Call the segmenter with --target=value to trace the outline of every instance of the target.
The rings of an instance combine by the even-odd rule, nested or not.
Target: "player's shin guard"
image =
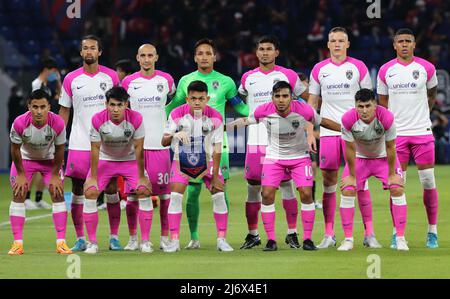
[[[392,199],[392,210],[397,237],[403,237],[404,235],[407,219],[407,206],[406,197],[404,193],[402,196],[395,197],[391,197]]]
[[[362,190],[357,192],[358,203],[364,225],[365,231],[365,237],[370,236],[374,234],[373,222],[372,209],[372,203],[371,199],[370,192],[369,190]]]
[[[303,204],[302,202],[301,207],[301,217],[303,228],[303,240],[311,239],[315,220],[315,205],[314,203],[308,204]]]
[[[297,232],[298,205],[297,199],[296,198],[291,179],[291,181],[280,183],[280,188],[282,196],[283,207],[286,213],[286,218],[288,226],[288,234],[295,233]]]
[[[84,201],[86,200],[84,195],[78,196],[72,193],[71,212],[71,217],[74,225],[77,238],[84,238],[84,228],[83,215],[83,211]]]
[[[201,183],[189,183],[187,190],[187,195],[186,212],[192,241],[193,240],[199,240],[198,228],[199,214],[200,210],[199,203],[199,199],[202,187]]]
[[[228,210],[225,199],[225,195],[223,191],[212,195],[213,206],[214,218],[216,223],[217,235],[218,238],[226,238],[227,229],[228,221]]]
[[[25,220],[25,205],[26,204],[22,203],[11,202],[9,211],[11,228],[12,230],[14,241],[23,241],[23,231]]]
[[[127,198],[126,208],[127,222],[130,236],[136,236],[137,234],[138,209],[139,207],[138,199],[136,195],[128,195]]]
[[[67,223],[67,210],[65,202],[59,202],[57,203],[53,203],[52,206],[52,212],[53,220],[56,232],[56,236],[58,241],[65,240],[66,231]]]
[[[263,205],[265,204],[261,205],[261,214],[264,227],[266,233],[269,241],[270,240],[276,241],[275,226],[275,204],[269,205]]]
[[[342,225],[344,232],[345,238],[352,238],[353,236],[353,225],[354,221],[355,203],[355,197],[353,196],[347,196],[341,195],[340,210]]]
[[[153,212],[153,205],[152,201],[150,197],[145,197],[147,198],[140,198],[139,201],[139,211],[138,215],[141,233],[141,240],[144,242],[148,241],[149,239],[152,224]]]
[[[168,210],[168,212],[169,228],[172,240],[177,240],[179,239],[181,219],[182,215],[182,204],[183,194],[182,194],[175,192],[171,192],[170,198],[170,202]]]
[[[118,193],[110,194],[105,194],[107,205],[107,209],[110,227],[110,235],[113,236],[118,236],[121,215],[120,202],[120,198]]]
[[[248,184],[248,195],[246,203],[246,217],[248,226],[248,230],[254,235],[258,235],[257,229],[258,231],[258,218],[261,207],[262,198],[261,193],[261,185],[252,185]]]
[[[323,201],[322,203],[323,207],[323,211],[325,226],[325,235],[330,236],[334,236],[334,225],[336,205],[336,191],[337,185],[332,185],[334,186],[323,186],[324,190],[323,197]]]
[[[161,236],[166,236],[166,238],[169,234],[169,233],[168,210],[170,201],[170,194],[164,194],[159,196],[160,202],[160,207],[159,207],[161,230]]]
[[[96,232],[97,232],[98,222],[98,211],[97,206],[96,199],[86,199],[83,208],[83,214],[84,222],[86,226],[86,230],[88,235],[89,241],[93,243],[97,243]]]
[[[428,221],[429,226],[437,226],[438,208],[438,193],[436,188],[434,172],[434,167],[429,169],[421,170],[418,171],[420,181],[423,187],[423,201],[426,209]]]

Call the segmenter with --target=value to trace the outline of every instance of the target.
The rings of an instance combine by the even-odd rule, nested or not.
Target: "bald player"
[[[131,105],[131,109],[140,112],[143,117],[145,130],[144,149],[144,157],[145,169],[152,185],[152,194],[159,196],[160,202],[160,216],[161,228],[160,247],[162,250],[169,240],[168,237],[169,230],[168,223],[168,209],[170,196],[169,179],[171,163],[169,147],[165,147],[161,145],[161,141],[166,123],[165,105],[169,98],[173,96],[176,90],[173,78],[169,74],[155,69],[155,65],[159,58],[155,47],[150,44],[144,44],[139,47],[136,59],[140,66],[140,70],[124,78],[122,85],[127,91],[130,96],[129,100]],[[143,209],[145,208],[153,210],[153,204],[150,206],[141,205],[136,196],[128,196],[127,207],[126,207],[130,236],[130,240],[124,250],[138,250],[137,235],[137,218],[141,227],[141,237],[148,239],[149,230],[145,232],[145,236],[142,236],[142,228],[146,221],[151,221],[151,219],[144,219]]]

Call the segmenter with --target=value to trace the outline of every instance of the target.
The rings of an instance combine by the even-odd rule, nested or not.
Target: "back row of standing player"
[[[258,41],[256,53],[260,67],[243,75],[239,89],[239,98],[233,80],[213,70],[216,51],[212,42],[206,39],[198,42],[195,47],[195,60],[198,66],[198,70],[182,78],[176,92],[173,78],[168,74],[154,69],[158,56],[154,46],[147,44],[140,47],[136,58],[140,65],[140,71],[125,78],[121,83],[130,95],[131,108],[143,114],[146,135],[144,144],[146,167],[152,186],[153,194],[160,196],[161,236],[161,248],[168,243],[169,228],[167,218],[170,194],[169,181],[170,170],[169,149],[161,146],[161,138],[166,120],[165,105],[168,99],[175,96],[167,108],[167,112],[184,102],[187,86],[191,81],[199,79],[207,83],[212,106],[223,115],[227,99],[242,116],[253,112],[258,105],[271,101],[271,92],[273,84],[278,81],[289,81],[295,96],[305,98],[315,109],[321,100],[321,115],[338,122],[344,113],[354,106],[354,94],[361,88],[372,88],[370,76],[363,62],[347,56],[349,41],[345,29],[339,27],[330,30],[328,45],[331,57],[315,65],[311,74],[309,88],[301,82],[294,71],[276,65],[275,60],[279,53],[278,41],[272,37],[264,37]],[[380,69],[377,88],[381,104],[390,108],[395,116],[398,133],[397,142],[397,152],[404,171],[412,154],[419,169],[419,177],[424,189],[424,203],[427,211],[429,226],[427,237],[427,247],[437,247],[437,194],[434,177],[434,145],[428,111],[434,103],[437,82],[434,67],[428,62],[413,55],[415,43],[413,33],[407,30],[399,30],[394,39],[394,47],[397,52],[397,58],[387,63]],[[71,106],[75,110],[69,144],[69,154],[66,166],[66,175],[72,179],[72,217],[78,241],[72,250],[84,250],[86,246],[83,225],[83,207],[85,200],[83,186],[90,168],[90,118],[104,107],[106,91],[120,83],[115,72],[97,63],[102,49],[100,40],[92,35],[82,39],[80,54],[83,58],[83,67],[68,74],[64,79],[60,113],[67,125]],[[261,207],[261,173],[267,139],[265,128],[261,125],[250,125],[245,168],[245,176],[248,182],[248,194],[245,208],[249,232],[241,248],[248,249],[260,244],[258,229],[258,220]],[[317,248],[325,248],[335,245],[334,220],[336,205],[337,173],[345,148],[339,133],[321,128],[320,166],[324,179],[323,209],[325,221],[325,236]],[[280,186],[288,227],[286,242],[291,247],[300,248],[297,238],[297,224],[298,208],[291,177],[287,174]],[[110,227],[110,249],[122,249],[117,237],[120,218],[119,200],[114,182],[106,189]],[[191,233],[191,241],[186,248],[198,248],[198,201],[201,185],[192,180],[188,190],[188,216]],[[358,191],[358,199],[365,227],[366,245],[375,247],[370,194],[368,188]],[[125,249],[138,250],[137,233],[137,218],[139,206],[137,198],[128,197],[127,214],[130,236],[130,240]],[[221,169],[224,173],[224,179],[228,179],[228,146],[224,139]],[[310,210],[308,205],[302,205],[302,209]],[[240,99],[245,97],[248,107]],[[314,245],[305,247],[314,249]]]

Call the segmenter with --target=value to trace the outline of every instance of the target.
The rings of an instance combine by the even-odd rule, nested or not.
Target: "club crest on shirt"
[[[347,70],[346,73],[346,78],[349,80],[351,80],[353,76],[353,71],[351,70]]]
[[[295,130],[296,129],[298,128],[300,124],[299,120],[293,120],[292,122],[292,126]]]
[[[106,91],[107,85],[105,82],[101,82],[100,84],[100,88],[104,91]]]
[[[125,129],[124,132],[124,136],[128,138],[129,137],[131,136],[132,132],[130,129]]]
[[[213,89],[217,90],[219,88],[220,84],[218,81],[213,81],[212,84]]]
[[[418,70],[414,70],[412,73],[414,79],[417,80],[418,79],[420,74]]]
[[[51,141],[52,137],[52,135],[47,135],[46,134],[45,139],[47,142]]]
[[[162,93],[164,89],[164,87],[162,83],[158,83],[160,84],[157,84],[157,91],[160,93]]]
[[[187,159],[189,163],[193,166],[197,166],[198,163],[200,159],[199,154],[191,153],[192,154],[187,154]]]

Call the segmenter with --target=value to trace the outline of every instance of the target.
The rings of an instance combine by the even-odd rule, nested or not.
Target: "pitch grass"
[[[450,205],[448,201],[450,193],[450,166],[440,166],[435,169],[440,198],[439,209],[439,248],[433,250],[425,248],[425,238],[427,230],[426,215],[422,201],[422,193],[416,169],[413,165],[408,172],[407,196],[408,206],[408,222],[406,235],[410,248],[410,252],[397,252],[389,248],[392,227],[388,201],[388,193],[381,190],[381,184],[371,179],[370,184],[373,200],[374,224],[378,239],[384,248],[376,250],[362,248],[363,228],[358,207],[355,216],[355,248],[350,252],[338,252],[334,248],[322,251],[310,252],[290,249],[283,243],[286,232],[285,215],[279,197],[276,202],[277,216],[277,239],[279,248],[278,252],[262,252],[261,247],[251,250],[238,250],[247,232],[245,218],[244,203],[246,195],[246,184],[242,176],[242,172],[233,174],[228,187],[231,200],[228,241],[235,248],[235,252],[225,253],[216,251],[215,227],[212,215],[212,204],[208,193],[204,188],[201,198],[200,236],[201,249],[193,251],[183,250],[174,254],[166,254],[157,249],[159,242],[159,217],[157,209],[154,217],[151,239],[156,249],[153,254],[144,254],[137,252],[112,252],[108,250],[108,224],[106,211],[100,211],[99,236],[100,253],[94,256],[79,253],[81,260],[81,278],[284,278],[367,278],[368,256],[375,253],[380,257],[382,278],[450,278],[450,223],[448,219],[450,215]],[[8,223],[8,211],[11,194],[7,175],[2,175],[0,183],[1,192],[0,203],[0,278],[65,278],[68,266],[67,257],[54,253],[55,235],[50,211],[27,211],[27,217],[47,215],[47,217],[32,220],[26,223],[24,232],[25,244],[25,255],[11,257],[6,254],[12,241],[12,235]],[[323,221],[322,210],[317,210],[313,239],[316,243],[320,242],[323,232]],[[186,218],[184,213],[181,231],[181,243],[183,247],[189,242],[189,236]],[[128,239],[125,213],[123,211],[120,232],[121,245],[125,245]],[[69,216],[67,240],[71,246],[75,238],[73,226]],[[339,243],[344,238],[337,212],[335,229]],[[260,230],[264,245],[267,240],[260,222]],[[321,194],[321,178],[319,173],[317,195]],[[69,190],[68,180],[65,189]],[[299,229],[301,224],[299,216]]]

